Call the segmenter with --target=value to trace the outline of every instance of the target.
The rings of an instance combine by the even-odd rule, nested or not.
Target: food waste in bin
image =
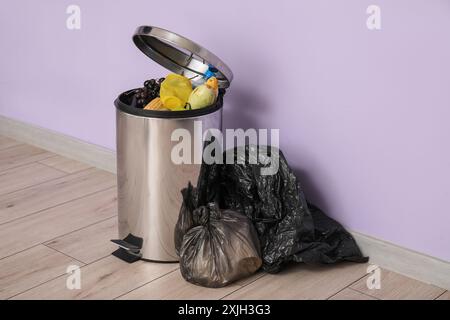
[[[207,76],[211,73],[206,73],[202,80],[193,82],[188,78],[182,75],[176,74],[170,74],[163,78],[146,80],[143,87],[133,90],[127,94],[131,106],[139,109],[161,111],[182,111],[199,109],[214,105],[217,99],[219,92],[218,81],[216,77],[212,76]]]

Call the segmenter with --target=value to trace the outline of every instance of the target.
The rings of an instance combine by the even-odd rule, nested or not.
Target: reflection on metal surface
[[[130,234],[144,239],[140,253],[143,259],[158,261],[178,261],[174,245],[174,227],[176,223],[182,200],[180,191],[191,181],[195,186],[201,165],[197,164],[186,164],[176,165],[171,160],[171,150],[178,141],[171,141],[171,135],[174,129],[183,128],[191,132],[191,138],[202,136],[194,133],[194,121],[201,121],[203,130],[214,128],[221,129],[222,108],[206,115],[195,118],[177,119],[166,119],[134,116],[117,109],[117,161],[119,238],[123,239]],[[193,141],[191,155],[194,157],[194,152],[201,153],[202,149],[195,150]]]

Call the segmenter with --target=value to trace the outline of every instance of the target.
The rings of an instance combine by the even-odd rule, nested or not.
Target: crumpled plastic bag
[[[200,206],[210,202],[216,202],[221,208],[236,211],[243,214],[251,220],[257,231],[261,247],[264,271],[274,273],[280,271],[283,265],[291,261],[308,263],[312,264],[319,263],[331,264],[340,261],[367,262],[368,258],[363,256],[354,239],[339,223],[325,215],[320,209],[308,203],[294,174],[280,150],[270,147],[248,145],[244,147],[237,147],[223,153],[223,164],[202,164],[197,186],[195,205]],[[278,161],[278,172],[273,175],[261,175],[261,168],[269,168],[273,161]],[[228,151],[234,159],[234,164],[226,164],[225,159]],[[263,151],[258,155],[257,148]],[[238,164],[237,160],[241,160],[243,164]]]
[[[187,102],[192,91],[193,91],[191,81],[187,78],[182,75],[176,74],[168,74],[160,86],[160,97],[161,101],[165,108],[175,111],[183,110]]]
[[[229,210],[220,210],[214,202],[190,211],[190,204],[184,203],[176,226],[175,237],[176,248],[180,258],[180,270],[183,278],[189,282],[206,287],[222,287],[256,272],[262,265],[257,234],[250,220],[242,214]],[[183,192],[184,197],[195,196],[195,191],[190,184]]]

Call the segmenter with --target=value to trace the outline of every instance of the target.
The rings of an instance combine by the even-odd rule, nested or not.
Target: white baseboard
[[[444,289],[450,290],[450,263],[406,248],[356,232],[351,232],[363,253],[371,258],[369,263],[377,265],[381,267],[415,279],[427,283],[440,287]]]
[[[41,148],[93,166],[111,172],[116,173],[116,160],[115,151],[65,135],[54,131],[18,121],[4,116],[0,116],[0,134]]]
[[[352,233],[364,254],[370,257],[370,263],[415,279],[441,287],[450,290],[450,263],[411,250],[368,236],[353,231]],[[116,159],[114,151],[100,146],[85,142],[69,136],[49,130],[0,116],[0,134],[34,145],[53,152],[91,165],[98,168],[114,173],[116,172]]]

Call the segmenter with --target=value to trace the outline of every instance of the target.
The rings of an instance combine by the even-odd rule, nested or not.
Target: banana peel
[[[156,98],[152,100],[144,107],[144,110],[154,110],[165,111],[169,111],[169,109],[165,107],[164,106],[160,98]]]

